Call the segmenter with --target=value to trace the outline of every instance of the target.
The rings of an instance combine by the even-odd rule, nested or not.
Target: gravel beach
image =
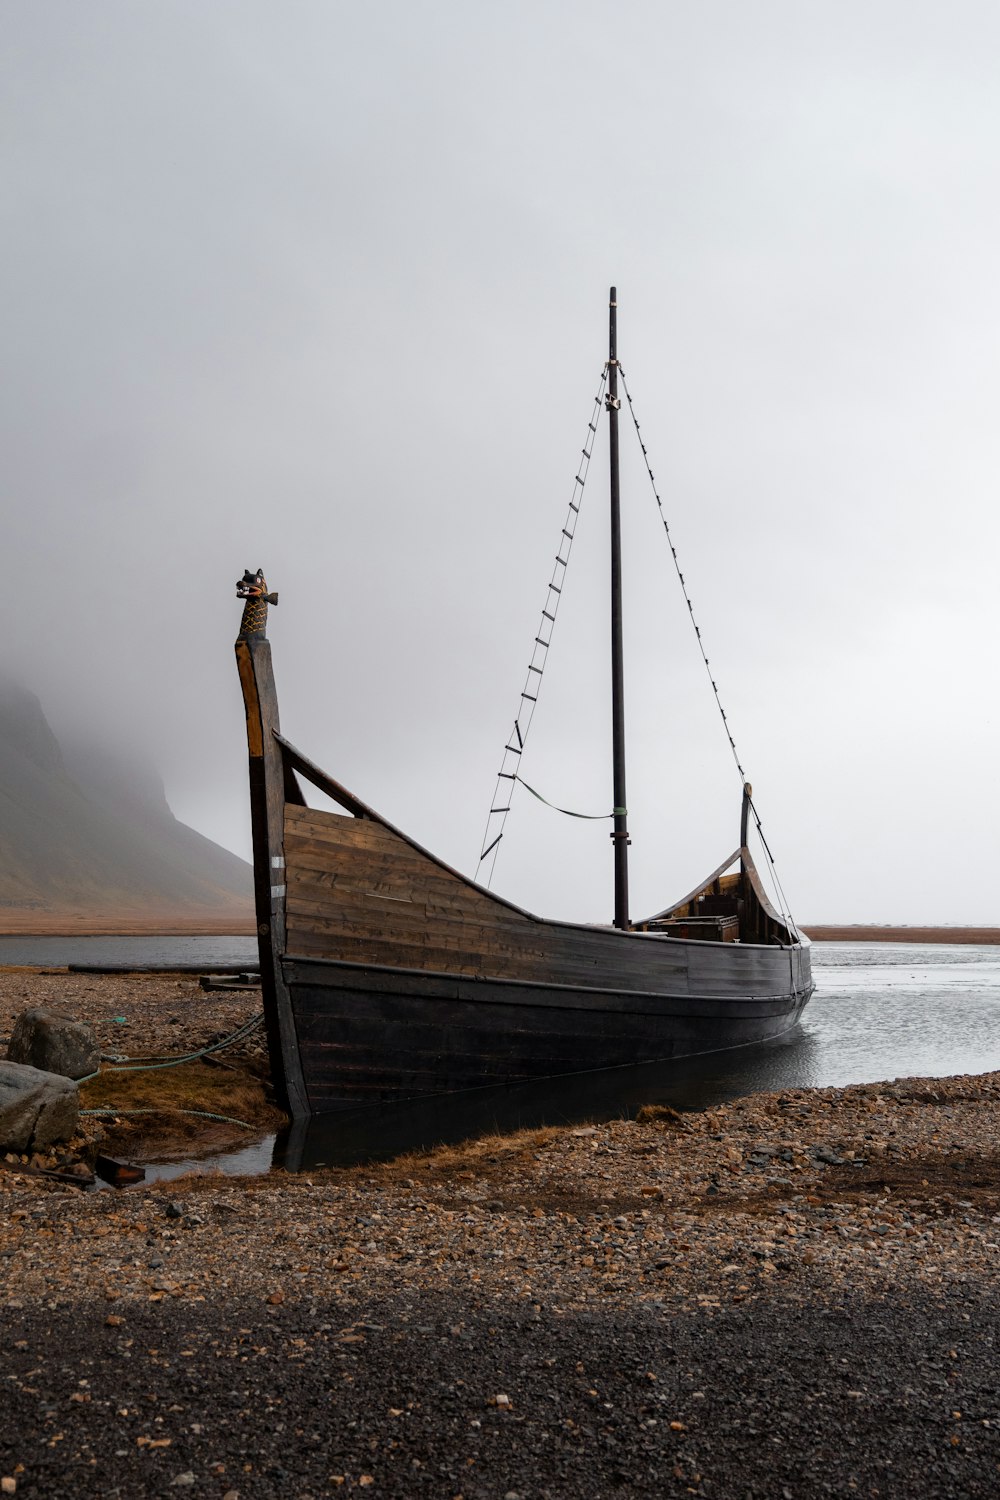
[[[377,1166],[248,1179],[192,1177],[161,1185],[86,1193],[27,1173],[16,1157],[0,1171],[0,1282],[4,1335],[0,1471],[5,1493],[53,1496],[315,1496],[346,1492],[498,1500],[665,1494],[719,1496],[992,1496],[1000,1491],[1000,1399],[995,1360],[1000,1252],[1000,1074],[755,1096],[691,1116],[653,1110],[643,1119],[494,1137]],[[18,1010],[63,996],[63,1009],[119,1032],[129,1016],[129,1051],[156,1051],[172,1036],[184,1050],[248,1017],[255,995],[202,993],[190,979],[0,973],[0,1034]]]

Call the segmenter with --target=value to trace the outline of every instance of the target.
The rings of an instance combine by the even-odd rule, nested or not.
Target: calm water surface
[[[802,1085],[838,1085],[908,1076],[942,1076],[1000,1070],[1000,946],[815,943],[812,952],[817,989],[802,1022]]]
[[[1000,946],[818,943],[812,947],[816,992],[799,1026],[778,1042],[675,1062],[481,1091],[456,1098],[355,1111],[300,1128],[277,1146],[275,1159],[290,1167],[373,1159],[487,1131],[627,1116],[646,1103],[666,1103],[678,1108],[701,1108],[756,1091],[880,1081],[909,1076],[943,1076],[1000,1070]],[[256,946],[253,938],[0,938],[0,964],[136,963],[256,966]],[[260,1170],[259,1157],[248,1153],[246,1170]]]
[[[112,967],[132,964],[138,967],[167,967],[171,965],[203,965],[206,971],[231,966],[256,968],[258,964],[257,940],[253,937],[60,936],[56,937],[0,936],[0,965],[35,965],[43,967],[59,967],[71,964],[87,964]]]

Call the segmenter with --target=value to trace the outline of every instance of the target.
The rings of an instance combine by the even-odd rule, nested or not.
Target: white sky
[[[231,648],[240,616],[233,581],[260,564],[282,600],[270,623],[284,730],[307,754],[443,858],[472,872],[606,349],[607,287],[619,286],[620,352],[719,684],[794,914],[808,921],[997,922],[1000,826],[996,574],[1000,464],[1000,12],[993,4],[813,3],[387,3],[160,0],[157,5],[1,0],[4,547],[9,667],[38,692],[56,728],[83,725],[153,752],[178,815],[238,852],[249,854],[242,708]],[[623,427],[633,914],[681,896],[738,842],[739,786],[699,662],[649,492]],[[555,802],[593,812],[610,806],[606,620],[606,438],[602,431],[524,776]],[[608,828],[559,818],[521,794],[497,870],[496,889],[543,913],[606,920],[613,904]]]

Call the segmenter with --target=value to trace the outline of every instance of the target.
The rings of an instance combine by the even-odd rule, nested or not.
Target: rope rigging
[[[627,809],[612,809],[610,813],[590,814],[571,810],[556,806],[530,785],[519,775],[515,773],[510,778],[521,785],[533,796],[551,809],[564,815],[590,821],[597,821],[613,819],[619,813],[626,813]]]
[[[619,375],[630,413],[677,576],[723,727],[743,786],[779,900],[782,917],[791,920],[789,908],[768,843],[764,834],[760,818],[749,790],[748,780],[741,761],[727,715],[724,709],[694,610],[693,605],[670,530],[668,519],[657,486],[627,383],[624,370],[619,364]]]
[[[491,885],[499,850],[511,804],[514,785],[520,779],[517,773],[532,721],[551,644],[597,430],[599,417],[607,382],[607,369],[603,367],[573,486],[565,523],[562,530],[533,648],[513,725],[513,733],[506,745],[487,822],[476,874],[492,853],[486,880],[487,888]]]
[[[596,821],[613,818],[625,808],[602,814],[579,813],[556,805],[523,780],[519,772],[552,639],[602,407],[608,384],[608,368],[605,364],[596,396],[563,528],[522,692],[520,707],[513,724],[513,732],[505,747],[476,870],[491,856],[485,885],[490,888],[516,784],[520,784],[543,804],[564,815]],[[791,922],[790,911],[719,692],[655,478],[623,370],[619,362],[617,368],[681,590],[709,682],[778,899],[781,916]]]

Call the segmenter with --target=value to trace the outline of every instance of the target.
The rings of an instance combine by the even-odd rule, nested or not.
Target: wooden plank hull
[[[588,989],[551,983],[477,978],[461,974],[396,970],[298,957],[286,958],[284,969],[297,1031],[301,1069],[312,1113],[592,1070],[665,1060],[769,1040],[795,1024],[812,988],[790,989],[788,951],[775,950],[771,990],[748,984],[740,995],[736,976],[730,972],[725,994],[670,993],[625,989]],[[697,972],[705,955],[692,951],[690,968]],[[695,950],[709,945],[677,943]]]

